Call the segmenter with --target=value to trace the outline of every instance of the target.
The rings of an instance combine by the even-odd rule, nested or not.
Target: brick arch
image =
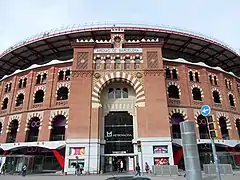
[[[220,129],[220,127],[219,118],[222,117],[224,117],[226,119],[227,129],[231,130],[232,129],[231,124],[231,122],[227,114],[226,114],[222,112],[218,112],[216,116],[217,123]]]
[[[25,97],[25,90],[21,89],[22,90],[18,90],[16,94],[16,98],[19,94],[23,94]]]
[[[39,130],[41,130],[43,122],[43,112],[31,112],[33,113],[28,113],[28,114],[25,125],[25,131],[28,131],[29,129],[29,124],[30,120],[36,117],[39,118],[40,122],[40,125]]]
[[[227,93],[228,97],[228,101],[229,99],[229,95],[232,95],[233,96],[233,100],[236,107],[236,100],[235,95],[231,92],[229,92]]]
[[[197,118],[201,115],[201,114],[200,110],[199,110],[197,111],[196,111],[194,115],[196,127],[198,128],[199,127],[197,119],[198,120]]]
[[[33,99],[35,99],[35,95],[37,91],[42,90],[43,90],[44,94],[43,100],[45,98],[46,90],[46,89],[45,85],[42,86],[37,86],[34,91],[33,95]]]
[[[21,114],[17,114],[19,115],[11,115],[9,118],[7,128],[6,133],[10,132],[10,125],[13,120],[17,120],[18,122],[18,127],[17,132],[19,132],[21,123]]]
[[[167,88],[172,85],[177,87],[179,91],[179,95],[181,96],[181,91],[180,87],[178,83],[173,81],[170,81],[169,83],[168,81]],[[167,93],[168,95],[168,90]]]
[[[171,119],[172,115],[176,114],[177,113],[181,114],[183,117],[184,121],[187,120],[187,112],[186,114],[185,110],[178,108],[176,108],[172,109],[169,113],[169,120],[171,124]]]
[[[135,91],[137,100],[136,101],[136,105],[140,107],[145,107],[145,95],[144,88],[137,78],[136,78],[129,74],[122,72],[115,72],[106,75],[97,82],[93,88],[92,95],[92,107],[99,107],[100,105],[100,98],[101,92],[105,86],[112,82],[118,81],[122,81],[127,83],[131,85]]]
[[[214,91],[217,91],[219,94],[220,101],[222,101],[222,96],[220,90],[215,87],[211,89],[212,94]],[[213,95],[211,95],[212,97],[213,99]]]
[[[70,93],[70,83],[68,82],[61,82],[57,84],[56,93],[56,98],[57,96],[58,90],[62,87],[67,87],[68,89],[68,96]]]
[[[66,124],[65,128],[68,128],[69,112],[69,110],[67,109],[60,109],[62,110],[57,110],[51,111],[51,115],[49,121],[48,129],[52,129],[52,123],[53,121],[56,116],[61,115],[65,117],[66,119]]]
[[[236,122],[238,118],[240,121],[240,115],[235,115],[234,117],[233,115],[234,123],[236,129],[237,131],[237,126]]]
[[[201,89],[200,85],[196,84],[192,84],[191,89],[192,91],[195,87],[196,88],[200,89],[202,99],[203,97],[204,99],[204,96],[202,88]],[[193,97],[193,94],[192,95]]]

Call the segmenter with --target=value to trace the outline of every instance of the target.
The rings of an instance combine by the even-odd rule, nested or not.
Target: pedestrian
[[[80,168],[79,166],[80,170],[80,175],[84,174],[83,173],[83,169],[84,170],[83,164],[80,164]]]
[[[7,167],[5,162],[2,166],[1,170],[1,174],[4,175],[5,175]]]
[[[149,173],[149,169],[150,169],[148,164],[149,163],[145,162],[145,169],[146,173]]]
[[[26,176],[27,169],[27,165],[25,163],[22,168],[22,176]]]
[[[137,163],[136,168],[136,172],[135,176],[139,175],[140,176],[141,176],[139,163]]]
[[[120,167],[122,173],[123,171],[123,161],[121,159],[120,163]]]

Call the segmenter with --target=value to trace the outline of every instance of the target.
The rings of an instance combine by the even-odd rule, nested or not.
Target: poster
[[[159,154],[168,153],[168,146],[153,146],[153,154]]]
[[[154,165],[158,166],[159,165],[169,165],[169,157],[157,157],[159,158],[154,158]]]
[[[81,156],[85,155],[85,148],[83,147],[71,147],[69,153],[70,156],[79,155]]]

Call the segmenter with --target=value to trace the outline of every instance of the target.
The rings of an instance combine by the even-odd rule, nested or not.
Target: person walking
[[[22,176],[26,176],[27,169],[27,165],[25,163],[22,168]]]
[[[120,171],[123,172],[123,161],[121,159],[120,164]]]
[[[149,163],[145,162],[145,169],[146,173],[149,173],[149,169],[150,169],[148,164]]]
[[[136,172],[135,176],[139,175],[140,176],[141,176],[139,163],[138,162],[136,168]]]

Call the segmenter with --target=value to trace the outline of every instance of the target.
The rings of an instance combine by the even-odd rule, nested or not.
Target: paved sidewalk
[[[108,178],[108,177],[112,177],[112,175],[93,175],[75,176],[70,175],[66,176],[52,175],[43,174],[41,175],[29,175],[25,177],[24,177],[17,175],[12,176],[10,175],[4,176],[0,176],[0,179],[3,180],[20,180],[24,179],[31,180],[42,180],[44,177],[44,180],[65,180],[63,179],[70,180],[95,180],[93,179],[100,180],[104,180]],[[149,177],[153,180],[184,180],[187,179],[182,176],[156,176],[151,176]],[[240,179],[240,175],[238,174],[236,175],[234,175],[222,176],[222,180],[238,180]],[[216,176],[210,176],[208,177],[204,177],[203,180],[216,180]],[[117,174],[116,176],[118,176]]]

